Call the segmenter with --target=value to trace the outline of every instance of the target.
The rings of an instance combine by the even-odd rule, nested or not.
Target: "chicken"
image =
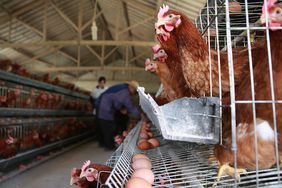
[[[34,140],[32,132],[28,132],[30,133],[25,134],[21,140],[20,143],[20,149],[22,150],[26,150],[32,148],[34,145]]]
[[[51,80],[50,75],[48,72],[46,75],[45,73],[42,77],[42,81],[47,83],[51,83]]]
[[[57,76],[52,83],[54,85],[55,85],[59,86],[60,84],[60,80]]]
[[[19,145],[18,139],[15,138],[10,135],[11,134],[11,130],[8,130],[8,137],[4,140],[0,140],[0,157],[7,158],[14,157],[12,156],[16,155],[17,151],[18,151]]]
[[[163,92],[160,96],[154,97],[153,98],[158,105],[161,106],[170,102],[170,100],[169,102],[165,96],[166,94],[163,95]]]
[[[164,87],[165,98],[166,98],[170,101],[177,99],[177,95],[173,89],[171,87],[172,84],[170,78],[170,73],[168,68],[166,64],[159,61],[151,61],[150,59],[146,59],[145,66],[145,70],[148,71],[157,73],[160,78],[161,82],[163,83]]]
[[[8,93],[6,103],[7,107],[16,107],[19,102],[19,98],[21,94],[21,91],[22,87],[20,86],[16,86],[15,89],[12,89],[8,91]]]
[[[37,108],[47,108],[48,102],[48,94],[45,92],[41,91],[40,93],[35,100],[35,105],[36,103]]]
[[[87,181],[91,182],[96,181],[101,185],[105,184],[110,174],[113,169],[110,167],[105,165],[95,164],[90,162],[92,161],[89,160],[85,162],[81,169],[80,179],[81,178],[85,177],[87,180]]]
[[[1,60],[0,63],[0,70],[6,71],[7,72],[11,72],[12,70],[12,62],[9,60]]]
[[[33,130],[32,133],[33,142],[35,147],[39,147],[43,146],[43,141],[40,134],[39,134],[37,130]]]
[[[97,188],[97,182],[95,181],[91,182],[87,181],[87,179],[85,177],[81,178],[80,179],[81,169],[73,168],[71,172],[71,176],[70,185],[76,185],[81,188]]]
[[[208,47],[198,30],[189,18],[184,15],[173,10],[169,10],[169,6],[162,6],[158,14],[158,20],[155,26],[157,37],[163,47],[168,55],[168,62],[170,57],[176,60],[169,68],[174,72],[173,67],[179,67],[176,74],[183,75],[186,84],[191,91],[193,95],[198,97],[202,96],[211,95],[210,85],[212,89],[213,96],[219,96],[219,83],[218,56],[215,50],[211,50],[211,73],[212,86],[210,80],[210,73],[209,54]],[[236,84],[240,82],[248,68],[248,50],[236,49],[233,54],[235,82]],[[229,91],[229,74],[227,52],[220,52],[221,76],[221,83],[223,94],[228,93]],[[259,45],[253,47],[253,53],[259,54],[261,49]]]
[[[33,89],[31,89],[29,94],[25,100],[25,101],[22,102],[22,107],[24,108],[28,107],[32,107],[32,102],[35,95],[35,89],[31,88]]]
[[[164,49],[159,45],[156,45],[152,47],[152,48],[154,55],[154,60],[158,60],[156,61],[158,70],[161,70],[159,72],[162,70],[163,70],[164,74],[160,75],[166,78],[165,79],[161,79],[162,83],[163,83],[164,89],[166,95],[163,94],[163,96],[169,95],[166,98],[170,101],[171,101],[175,99],[184,97],[191,96],[189,90],[189,96],[186,91],[183,91],[183,89],[179,87],[174,87],[175,83],[171,82],[174,80],[171,80],[171,72],[167,64],[166,65],[166,61],[168,57]],[[158,74],[158,72],[157,70],[157,74]],[[165,81],[165,83],[162,82]]]
[[[254,126],[253,119],[252,104],[236,104],[236,121],[237,125],[236,129],[237,135],[237,168],[238,166],[237,174],[235,178],[240,179],[240,173],[245,171],[244,169],[254,170],[256,167],[256,157],[254,143]],[[273,114],[272,105],[269,103],[260,103],[255,105],[256,111],[256,124],[258,159],[258,168],[263,169],[272,167],[276,163],[275,142],[275,135],[273,123]],[[276,1],[269,1],[267,8],[269,12],[269,26],[275,30],[270,30],[270,41],[273,77],[275,100],[282,100],[282,90],[280,81],[282,78],[282,67],[280,61],[282,57],[281,49],[282,47],[282,30],[277,31],[271,26],[277,26],[282,24],[282,3],[278,4],[275,4]],[[234,176],[234,168],[228,166],[234,163],[234,154],[231,148],[231,132],[230,128],[231,124],[230,109],[223,109],[223,145],[216,145],[214,149],[215,156],[219,163],[220,167],[217,180],[225,173],[231,176]],[[268,57],[267,52],[266,42],[264,39],[262,43],[264,47],[264,52],[252,58],[256,61],[259,61],[253,69],[254,78],[255,100],[272,100],[270,85]],[[251,85],[250,77],[245,77],[242,81],[240,85],[236,87],[236,100],[252,100]],[[278,147],[280,159],[280,165],[281,167],[282,151],[282,104],[275,104],[278,135]],[[262,14],[261,19],[264,24],[265,21],[265,15]],[[222,100],[225,101],[229,101],[228,96]]]

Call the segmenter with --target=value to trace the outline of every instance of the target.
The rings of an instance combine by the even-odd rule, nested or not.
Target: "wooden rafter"
[[[163,1],[164,0],[157,0],[156,5],[156,11],[157,13],[160,7],[161,5],[162,7]]]
[[[105,55],[104,60],[106,60],[109,56],[110,58],[110,54],[111,56],[118,48],[118,46],[117,46],[113,48],[109,53]]]
[[[12,14],[2,6],[0,6],[3,10],[15,20],[19,23],[21,24],[31,31],[39,35],[39,36],[44,38],[44,32],[43,32],[32,26],[27,24],[27,23],[17,17],[16,14]],[[65,55],[65,57],[70,57],[68,58],[72,60],[72,61],[76,58],[74,58],[70,55],[62,51],[60,51],[58,52]],[[28,47],[24,45],[19,48],[24,48]],[[74,62],[76,63],[76,59]],[[5,43],[7,42],[6,40]],[[54,48],[53,46],[52,48]]]
[[[28,42],[20,43],[10,43],[4,42],[6,43],[0,43],[0,47],[3,48],[9,47],[20,48],[36,47],[41,46],[75,46],[79,44],[79,42],[76,40],[69,40],[53,41],[47,40],[49,41]],[[150,47],[156,44],[156,42],[152,41],[125,41],[105,40],[99,40],[95,41],[91,40],[84,40],[80,41],[80,45],[100,46],[146,46]]]
[[[118,31],[118,35],[120,35],[125,32],[133,29],[134,28],[146,23],[154,19],[156,17],[153,16],[151,16],[143,20],[142,21],[129,26],[129,27],[126,28],[119,32]]]
[[[20,64],[24,65],[32,63],[32,61],[33,61],[45,56],[58,50],[63,47],[58,47],[56,48],[52,48],[39,54],[35,56],[31,57],[32,58],[26,61],[24,61]]]
[[[32,55],[31,57],[30,52],[26,52],[25,50],[21,49],[11,49],[18,53],[22,55],[27,58],[32,58]],[[54,66],[52,63],[42,60],[39,58],[33,60],[36,61],[40,63],[46,64],[50,66]],[[73,77],[74,76],[70,73],[66,72],[65,74],[66,74]],[[0,42],[5,42],[5,40],[0,38]]]
[[[124,13],[127,26],[127,27],[131,27],[129,18],[127,5],[126,2],[122,2],[123,9]],[[132,54],[134,58],[136,55],[135,49],[134,46],[131,46]],[[129,29],[128,32],[130,38],[132,38],[133,35],[131,29]],[[135,60],[135,64],[137,63]]]
[[[86,46],[89,51],[96,57],[98,58],[101,63],[102,58],[101,57],[92,47],[88,46]]]
[[[147,53],[148,52],[144,52],[130,59],[129,62],[130,63],[137,60],[142,57],[146,55]]]
[[[91,19],[85,23],[84,23],[82,27],[82,31],[86,29],[87,27],[93,23],[94,18]],[[103,11],[101,11],[97,13],[95,17],[95,20],[99,18],[103,13]]]
[[[65,21],[67,23],[77,32],[79,31],[78,26],[77,28],[76,24],[74,24],[72,20],[66,15],[65,14],[52,0],[50,0],[50,4],[54,9]]]
[[[7,15],[0,17],[0,25],[5,23],[9,22],[10,18],[10,16],[14,17],[18,17],[17,16],[30,10],[33,9],[38,6],[42,5],[43,1],[44,0],[34,0],[29,3],[17,9],[9,15]]]
[[[102,70],[119,71],[144,71],[144,68],[138,67],[133,67],[115,66],[84,66],[76,67],[72,66],[74,67],[55,67],[53,68],[37,69],[33,71],[38,72],[55,72],[62,71],[66,72],[79,71],[93,71]]]
[[[142,3],[139,2],[141,1],[127,0],[121,0],[122,2],[127,3],[135,9],[139,11],[143,11],[142,12],[147,14],[150,15],[155,15],[155,9],[149,6],[147,6]]]

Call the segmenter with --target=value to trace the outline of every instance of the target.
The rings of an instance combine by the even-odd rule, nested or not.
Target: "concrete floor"
[[[102,148],[99,148],[97,142],[92,141],[77,147],[63,154],[44,163],[21,174],[7,181],[0,185],[1,188],[69,188],[73,187],[69,185],[70,177],[70,172],[73,167],[81,167],[83,162],[86,160],[91,160],[91,162],[99,163],[103,163],[107,161],[110,157],[112,155],[112,151],[106,151]]]

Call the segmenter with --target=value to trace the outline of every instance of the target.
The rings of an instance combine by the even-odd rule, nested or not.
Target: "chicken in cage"
[[[156,36],[161,46],[153,46],[154,60],[145,62],[146,70],[155,73],[159,76],[164,88],[162,95],[172,104],[176,100],[185,97],[218,97],[220,105],[221,128],[220,143],[214,145],[203,145],[188,143],[168,141],[157,149],[140,152],[148,154],[152,162],[152,169],[155,175],[161,177],[154,180],[153,187],[209,187],[213,186],[222,187],[242,187],[281,186],[281,120],[281,88],[279,83],[282,77],[280,70],[281,45],[282,3],[276,0],[255,1],[249,0],[235,1],[231,2],[227,1],[208,1],[195,24],[184,14],[165,5],[160,8],[155,25]],[[132,156],[140,151],[136,146],[137,142],[132,137],[131,144],[133,150],[125,148],[106,184],[110,187],[123,187],[132,175],[132,170],[130,166]],[[156,126],[160,128],[163,122],[156,117],[161,113],[165,114],[165,108],[159,108],[152,99],[143,94],[140,103],[147,115]],[[176,113],[180,113],[179,108],[175,108]],[[184,132],[182,127],[178,132]],[[126,178],[119,180],[121,176]]]

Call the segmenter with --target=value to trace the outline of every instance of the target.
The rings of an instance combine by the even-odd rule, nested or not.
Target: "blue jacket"
[[[140,115],[140,112],[137,107],[134,106],[131,99],[130,94],[128,87],[128,84],[118,84],[120,85],[116,85],[109,88],[103,93],[101,95],[96,102],[96,107],[98,110],[98,117],[99,119],[110,120],[114,120],[114,116],[116,111],[121,109],[122,107],[126,107],[129,112],[133,115],[137,117],[141,116]]]

